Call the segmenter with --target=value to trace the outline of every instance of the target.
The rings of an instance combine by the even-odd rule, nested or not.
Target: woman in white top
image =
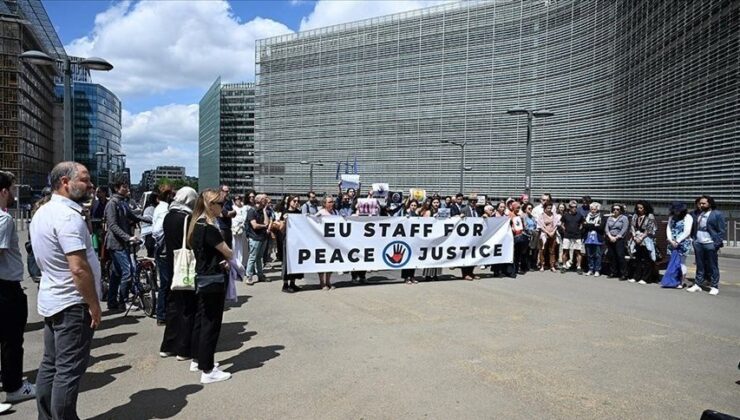
[[[234,257],[237,261],[243,265],[247,265],[245,258],[248,254],[247,250],[248,244],[246,233],[246,217],[249,206],[245,205],[243,200],[243,196],[238,194],[234,197],[233,204],[233,209],[237,212],[232,222],[233,249]]]
[[[685,283],[687,274],[686,257],[689,252],[692,248],[692,242],[691,235],[693,224],[693,217],[688,212],[685,203],[675,202],[671,206],[669,212],[670,215],[666,231],[668,244],[668,251],[669,255],[673,250],[678,250],[681,257],[681,262],[682,282]]]
[[[334,197],[330,196],[326,196],[324,199],[324,204],[322,208],[318,210],[317,215],[322,217],[329,216],[337,216],[338,212],[335,208],[335,201]],[[318,273],[319,278],[320,282],[320,287],[325,291],[332,290],[336,288],[331,283],[331,272],[327,272],[325,273]]]

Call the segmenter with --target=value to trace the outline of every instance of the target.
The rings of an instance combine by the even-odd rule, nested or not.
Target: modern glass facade
[[[243,192],[254,185],[254,128],[255,122],[254,83],[224,83],[218,78],[209,89],[200,102],[199,115],[199,188],[215,188],[222,184],[229,185],[234,192]]]
[[[324,167],[314,166],[315,191],[336,192],[336,162],[357,157],[362,183],[388,182],[394,190],[421,187],[448,195],[459,189],[460,148],[441,141],[466,142],[466,192],[505,197],[523,191],[526,154],[526,118],[506,114],[512,108],[547,109],[556,115],[535,120],[533,130],[533,194],[549,191],[558,199],[589,194],[597,200],[691,200],[703,192],[735,207],[740,206],[740,2],[711,0],[638,2],[624,1],[523,1],[463,2],[261,40],[256,47],[257,117],[255,148],[260,176],[269,170],[281,172],[288,191],[304,192],[309,188],[308,165],[300,166],[300,160],[324,161]],[[281,180],[258,176],[258,190],[279,191]]]
[[[73,127],[73,152],[74,160],[83,164],[87,167],[91,174],[93,182],[97,185],[108,185],[116,174],[123,170],[124,164],[122,157],[121,138],[121,103],[117,96],[102,85],[75,81],[72,86],[73,96],[73,115],[72,119]],[[63,85],[56,85],[57,100],[62,103],[63,97]]]
[[[63,47],[47,15],[40,0],[0,0],[0,168],[14,172],[17,178],[17,183],[29,185],[38,192],[47,184],[47,176],[54,164],[54,83],[55,67],[34,65],[19,60],[19,55],[25,50],[40,50],[58,59],[66,57]]]

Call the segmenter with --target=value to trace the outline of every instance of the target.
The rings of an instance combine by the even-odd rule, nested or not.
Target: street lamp
[[[31,64],[41,65],[54,66],[59,62],[63,64],[64,102],[64,152],[63,157],[65,161],[70,161],[74,160],[73,145],[72,111],[71,61],[67,55],[61,60],[54,59],[42,51],[34,50],[30,50],[24,52],[19,55],[20,59]],[[110,63],[103,59],[98,57],[82,58],[77,64],[91,70],[109,71],[114,68]]]
[[[123,158],[127,155],[123,153],[118,153],[110,154],[101,150],[95,153],[96,159],[96,163],[98,163],[98,158],[106,157],[107,169],[108,176],[106,177],[109,185],[110,181],[110,174],[115,172],[111,170],[112,162],[113,157],[119,158]],[[97,171],[96,181],[98,186],[100,186],[100,172],[101,174],[100,166],[98,166]]]
[[[319,166],[324,166],[324,164],[320,161],[315,162],[311,161],[303,160],[299,162],[302,165],[309,165],[309,169],[310,185],[309,191],[313,192],[313,169],[314,165]]]
[[[460,175],[460,188],[459,192],[464,194],[465,177],[464,172],[472,170],[472,167],[465,165],[466,160],[465,149],[467,142],[465,139],[462,143],[448,140],[441,140],[441,143],[454,145],[460,147],[461,149]]]
[[[516,107],[507,111],[508,115],[527,115],[527,129],[526,152],[525,177],[525,193],[530,196],[531,188],[531,171],[532,149],[532,131],[533,119],[536,118],[549,117],[554,116],[554,113],[546,110],[535,110]]]

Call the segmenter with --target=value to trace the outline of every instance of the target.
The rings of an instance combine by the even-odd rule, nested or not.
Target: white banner
[[[305,273],[445,267],[477,266],[481,265],[511,263],[513,259],[514,243],[508,217],[451,219],[393,217],[356,217],[291,215],[287,218],[286,247],[287,273]]]

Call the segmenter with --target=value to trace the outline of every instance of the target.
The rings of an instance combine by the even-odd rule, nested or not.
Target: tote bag
[[[171,290],[195,290],[195,257],[194,252],[186,247],[187,225],[188,220],[186,217],[183,224],[183,238],[181,248],[173,251],[174,256],[173,273],[171,286]]]

